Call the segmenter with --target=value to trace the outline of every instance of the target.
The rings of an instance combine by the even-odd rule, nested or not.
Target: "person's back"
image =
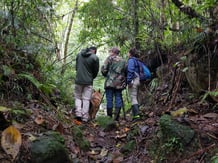
[[[126,85],[125,83],[126,83],[125,75],[126,71],[126,61],[121,57],[117,55],[113,56],[111,56],[107,59],[109,60],[108,66],[109,66],[108,70],[103,68],[102,69],[102,73],[107,74],[106,77],[105,88],[112,87],[110,88],[120,89],[124,89]]]
[[[77,120],[87,122],[89,119],[89,110],[90,102],[93,90],[93,81],[96,77],[98,73],[99,69],[99,60],[97,56],[96,55],[97,48],[95,47],[90,47],[89,49],[83,50],[77,55],[76,62],[76,72],[75,87],[74,91],[75,101],[75,110],[76,118]]]
[[[76,62],[76,72],[77,70],[75,82],[77,84],[85,84],[83,85],[89,84],[93,84],[93,80],[96,78],[99,68],[99,60],[95,53],[91,51],[93,50],[89,48],[90,49],[84,50],[83,50],[77,55]]]
[[[105,75],[105,87],[107,103],[107,115],[111,117],[112,117],[113,101],[113,97],[115,97],[115,120],[118,120],[120,111],[120,109],[123,105],[122,96],[122,91],[126,86],[126,78],[125,73],[126,75],[126,62],[123,58],[119,56],[119,52],[120,52],[118,48],[113,48],[110,50],[110,54],[105,61],[103,67],[102,65],[101,72],[104,77]]]

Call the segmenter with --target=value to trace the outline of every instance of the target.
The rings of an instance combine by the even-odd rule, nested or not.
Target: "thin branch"
[[[78,8],[78,0],[77,0],[75,4],[75,6],[71,16],[70,23],[68,27],[67,34],[66,33],[66,38],[64,48],[64,57],[66,57],[68,48],[68,44],[69,40],[72,27],[75,15]],[[64,63],[66,63],[66,60],[64,60]]]
[[[187,15],[191,18],[197,18],[203,20],[201,19],[205,20],[205,18],[197,13],[194,9],[188,6],[187,6],[178,0],[172,0],[172,1],[179,9],[179,10]]]

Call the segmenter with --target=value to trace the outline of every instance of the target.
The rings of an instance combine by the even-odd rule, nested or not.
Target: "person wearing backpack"
[[[113,117],[113,102],[115,99],[115,109],[114,120],[118,121],[119,119],[121,107],[123,106],[122,94],[122,90],[125,89],[126,85],[126,61],[119,55],[120,51],[117,47],[113,47],[109,52],[109,55],[104,62],[104,63],[101,68],[101,72],[104,77],[106,78],[105,80],[105,84],[104,86],[106,95],[107,107],[106,106],[107,112],[107,116]]]
[[[93,81],[97,76],[99,69],[99,59],[97,55],[96,56],[97,48],[93,46],[92,47],[85,49],[84,49],[77,55],[76,60],[76,70],[75,87],[74,91],[75,101],[75,110],[76,120],[86,122],[89,120],[89,112],[90,102],[93,90]]]
[[[140,118],[139,114],[139,110],[138,97],[138,88],[140,84],[139,71],[138,64],[136,64],[136,60],[137,61],[139,56],[136,48],[133,48],[129,50],[128,55],[127,72],[127,79],[128,90],[131,102],[132,112],[132,119],[135,120]]]

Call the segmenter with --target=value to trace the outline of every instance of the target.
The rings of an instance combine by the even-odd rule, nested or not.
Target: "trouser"
[[[115,112],[118,116],[119,115],[120,109],[123,105],[122,95],[122,91],[121,89],[107,88],[105,90],[106,95],[107,107],[107,115],[112,117],[112,112],[114,104],[113,101],[114,103],[114,97],[115,99],[115,109],[116,107]]]
[[[75,113],[77,117],[81,117],[83,121],[88,121],[89,117],[89,112],[90,102],[93,90],[93,86],[91,85],[81,85],[75,84],[74,94],[75,98]]]
[[[128,90],[131,102],[132,105],[138,104],[138,88],[140,84],[139,77],[136,77],[133,81],[132,86],[127,88],[129,89]]]
[[[128,90],[131,102],[132,108],[132,112],[133,116],[135,116],[139,114],[138,98],[138,88],[140,84],[139,77],[136,77],[133,81],[132,86],[127,88],[129,89]]]

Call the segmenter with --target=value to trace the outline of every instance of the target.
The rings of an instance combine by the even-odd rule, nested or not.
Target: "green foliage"
[[[20,108],[21,109],[18,108],[16,109],[12,109],[11,112],[12,119],[16,121],[21,123],[25,123],[29,118],[31,114],[32,113],[28,110]]]
[[[149,150],[155,159],[156,160],[165,160],[166,158],[179,153],[180,154],[184,152],[184,148],[188,146],[186,145],[189,144],[192,142],[193,142],[194,132],[192,129],[187,126],[181,124],[173,120],[171,116],[166,114],[164,115],[162,115],[160,119],[160,132],[158,132],[158,137],[153,140],[151,146]]]
[[[82,131],[79,127],[75,126],[72,128],[72,133],[74,137],[75,141],[80,148],[85,151],[89,150],[90,145],[89,141],[84,138]]]
[[[109,126],[109,125],[114,123],[113,119],[111,117],[107,116],[98,116],[96,119],[97,123],[100,127],[105,128]]]
[[[176,150],[177,151],[178,151],[182,152],[183,150],[183,144],[181,143],[179,138],[173,137],[166,141],[162,146],[163,150],[164,151],[168,154]]]
[[[202,103],[208,96],[217,97],[218,97],[218,89],[217,89],[213,91],[207,91],[203,96],[202,101],[201,99]]]
[[[51,83],[51,84],[56,86],[56,90],[57,88],[60,92],[60,97],[62,102],[68,104],[73,105],[74,101],[73,100],[74,79],[75,73],[74,65],[73,64],[69,64],[65,66],[65,71],[63,74],[61,71],[61,67],[58,65],[52,66],[52,68],[49,67],[49,71],[47,67],[46,66],[45,70],[47,69],[48,70],[44,72],[45,75],[49,77],[48,79],[47,77],[46,83]]]
[[[46,84],[48,83],[44,84],[40,83],[35,77],[30,74],[24,73],[22,74],[18,74],[18,77],[25,78],[29,80],[35,87],[43,92],[48,95],[48,94],[52,92],[52,91],[55,87],[55,85],[51,84]]]
[[[161,4],[160,1],[143,1],[141,0],[137,1],[137,5],[132,4],[132,1],[128,0],[124,1],[107,1],[103,0],[101,1],[93,0],[86,3],[81,7],[79,11],[80,17],[84,24],[84,30],[80,34],[80,41],[83,42],[91,39],[100,42],[110,44],[114,44],[127,47],[131,46],[134,39],[134,30],[138,30],[137,38],[140,42],[143,49],[149,49],[153,48],[155,44],[159,44],[167,47],[171,47],[178,44],[182,42],[190,42],[190,39],[199,34],[194,30],[198,27],[205,28],[208,24],[210,19],[209,14],[210,9],[216,6],[218,2],[207,0],[202,3],[198,3],[197,1],[193,1],[183,2],[185,6],[194,8],[192,9],[198,12],[197,13],[203,17],[205,17],[204,22],[199,18],[190,19],[189,16],[182,12],[180,10],[174,3],[163,1]],[[138,19],[139,21],[137,29],[134,29],[134,19]],[[134,10],[138,11],[137,12],[137,17],[133,17]]]
[[[217,154],[211,158],[211,163],[218,163],[218,154]]]
[[[140,132],[139,129],[140,128],[136,125],[134,125],[131,130],[128,134],[127,136],[127,140],[134,140],[136,136],[138,136]]]
[[[8,43],[12,43],[13,46],[26,51],[27,52],[33,54],[41,54],[39,53],[47,49],[48,49],[45,45],[49,46],[50,42],[52,42],[53,36],[51,26],[52,21],[54,12],[51,2],[47,1],[39,0],[28,1],[16,0],[18,1],[10,0],[5,1],[0,1],[0,9],[1,13],[0,15],[0,19],[2,23],[0,29],[5,31],[4,40]]]
[[[155,91],[159,84],[159,82],[158,78],[156,78],[152,79],[152,80],[149,84],[149,89],[151,92]]]
[[[184,151],[184,147],[181,143],[178,138],[174,137],[170,138],[172,139],[168,139],[168,141],[164,142],[164,143],[159,140],[155,141],[154,144],[153,143],[149,149],[149,152],[156,161],[161,161],[166,160],[167,157],[171,155],[177,154],[178,153],[182,153]]]
[[[10,67],[6,65],[2,65],[3,75],[8,76],[12,74],[13,74],[14,70]]]
[[[101,44],[116,45],[120,44],[126,40],[127,40],[129,36],[128,23],[128,19],[126,19],[127,13],[123,12],[122,13],[122,8],[111,1],[106,0],[98,1],[94,0],[84,4],[80,9],[80,11],[79,9],[80,19],[82,19],[84,23],[84,28],[80,33],[80,41],[83,42],[90,39],[95,42],[97,42]]]
[[[91,0],[87,2],[79,1],[79,9],[76,14],[68,50],[67,63],[62,62],[62,60],[56,60],[57,51],[60,50],[60,56],[63,50],[61,47],[68,24],[69,15],[73,12],[72,9],[76,1],[62,0],[57,0],[53,1],[47,0],[34,0],[30,1],[16,0],[5,0],[0,2],[0,23],[1,38],[0,55],[8,59],[0,63],[3,65],[1,69],[0,80],[1,87],[4,87],[2,76],[9,76],[15,73],[21,78],[29,80],[32,84],[48,95],[54,87],[60,90],[62,100],[73,105],[73,91],[75,71],[75,57],[80,47],[92,44],[107,47],[116,45],[120,46],[123,56],[133,44],[136,39],[140,42],[141,49],[153,50],[157,50],[157,46],[169,49],[176,45],[187,42],[187,46],[194,43],[193,36],[196,41],[203,40],[207,37],[205,34],[196,32],[196,26],[204,30],[215,18],[212,16],[213,10],[217,5],[217,1],[206,0],[200,4],[196,0],[188,1],[183,1],[184,5],[192,7],[200,15],[206,19],[191,18],[180,10],[172,1],[148,1],[138,0],[135,6],[131,0],[119,0],[115,1],[101,0]],[[14,92],[24,92],[23,87],[17,83],[13,77],[10,81]],[[103,89],[104,78],[98,77],[94,83],[95,89]],[[38,81],[32,74],[35,69],[40,69],[42,75],[42,81]],[[160,82],[156,80],[152,80],[150,84],[151,91],[155,89]],[[125,109],[131,105],[127,101],[124,95],[124,100],[126,104]],[[31,99],[31,93],[27,94]],[[134,16],[134,11],[138,12]],[[18,52],[23,54],[18,56]],[[57,15],[58,11],[60,15]]]
[[[136,141],[134,140],[132,140],[128,142],[121,148],[121,152],[125,154],[128,154],[134,150],[136,146]]]
[[[11,108],[3,107],[5,106],[0,106],[0,112],[4,113],[8,113],[8,114],[9,119],[7,119],[11,121],[15,121],[19,122],[24,123],[30,118],[31,112],[30,110],[24,108],[24,106],[20,103],[16,101],[13,101],[13,106]]]

